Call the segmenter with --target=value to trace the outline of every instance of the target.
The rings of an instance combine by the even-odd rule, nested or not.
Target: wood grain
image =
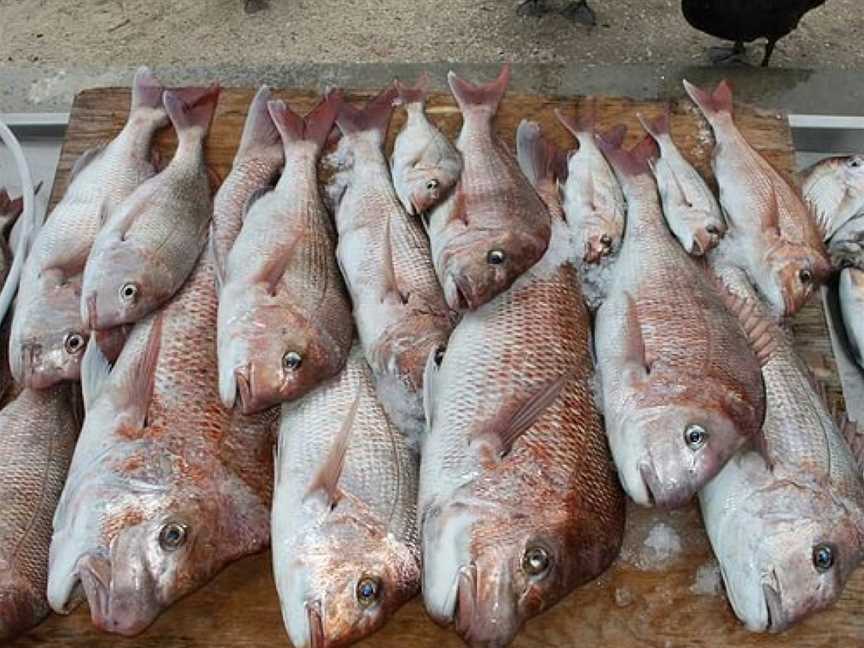
[[[623,552],[613,568],[545,614],[531,621],[515,642],[515,648],[620,647],[824,647],[864,645],[864,624],[860,612],[864,598],[864,571],[857,571],[839,604],[781,636],[751,635],[737,622],[724,597],[697,506],[668,514],[630,507]],[[160,648],[287,646],[267,553],[237,562],[201,590],[176,604],[141,636],[128,640],[98,633],[91,626],[85,604],[69,617],[54,616],[15,645],[32,646]],[[129,89],[104,89],[83,92],[76,98],[52,196],[52,205],[63,193],[73,161],[86,149],[109,140],[122,127],[128,107]],[[546,135],[560,146],[570,149],[573,140],[553,117],[555,107],[572,114],[591,110],[591,102],[583,98],[508,96],[502,104],[496,123],[500,136],[513,147],[516,128],[522,117],[540,122]],[[834,405],[843,412],[843,399],[820,304],[813,302],[792,323],[798,347]],[[417,600],[399,612],[384,630],[363,644],[380,648],[448,648],[463,645],[455,635],[431,623]],[[221,177],[227,176],[253,89],[225,89],[207,145],[207,161]],[[747,138],[790,178],[793,170],[793,152],[789,130],[782,116],[738,105],[735,119]],[[672,132],[681,149],[713,184],[710,166],[711,133],[691,104],[683,99],[672,103]],[[635,114],[657,115],[664,108],[663,104],[602,97],[595,100],[600,130],[624,122],[630,127],[630,144],[642,135]],[[429,100],[429,114],[449,136],[455,137],[461,119],[449,95],[435,94]],[[300,112],[310,109],[317,97],[304,91],[281,90],[274,93]],[[176,144],[172,131],[164,130],[156,142],[163,158],[168,160]],[[670,548],[656,545],[652,540],[661,531],[673,539]],[[391,126],[389,145],[405,118],[398,110]],[[368,91],[348,93],[353,101],[370,96]]]

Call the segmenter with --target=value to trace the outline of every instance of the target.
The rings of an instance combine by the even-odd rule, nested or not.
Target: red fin
[[[645,130],[656,140],[670,135],[670,113],[668,105],[662,114],[653,118],[648,118],[640,113],[636,115]]]
[[[164,89],[159,81],[148,67],[142,65],[136,72],[133,81],[131,108],[132,111],[142,107],[157,108],[162,105],[162,98]]]
[[[367,131],[374,131],[383,139],[386,133],[392,113],[394,101],[397,95],[396,87],[391,83],[375,97],[369,101],[363,109],[358,109],[346,102],[341,102],[336,119],[338,125],[343,134],[357,133]]]
[[[656,143],[652,137],[646,135],[632,150],[615,147],[614,143],[608,142],[602,137],[598,137],[598,144],[608,160],[618,174],[627,177],[651,173],[650,162],[658,156],[658,151]]]
[[[517,158],[521,170],[535,188],[545,184],[553,184],[559,180],[563,182],[567,176],[566,155],[554,144],[543,137],[539,123],[523,120],[517,130],[516,142]]]
[[[741,325],[761,366],[766,364],[777,347],[777,340],[774,334],[776,323],[763,313],[761,306],[748,299],[740,297],[732,293],[719,279],[717,283],[718,291],[727,308],[737,319]]]
[[[268,108],[272,119],[285,145],[291,142],[307,140],[314,142],[319,150],[323,147],[333,126],[338,108],[341,101],[341,94],[338,90],[327,94],[306,116],[302,118],[289,108],[283,100],[269,101]]]
[[[407,86],[397,79],[395,83],[400,103],[404,105],[415,103],[424,103],[431,83],[428,73],[424,71],[419,77],[417,81],[413,87]]]
[[[275,295],[280,281],[284,274],[294,251],[301,237],[302,233],[298,231],[296,235],[289,244],[279,249],[278,253],[270,255],[262,267],[261,271],[256,277],[257,280],[266,284],[268,291],[271,295]]]
[[[282,141],[268,110],[268,103],[271,98],[271,89],[263,84],[258,90],[249,107],[236,157],[240,157],[256,151],[271,150],[278,155],[282,155]]]
[[[492,115],[496,112],[500,102],[507,89],[510,78],[510,63],[505,63],[496,79],[488,84],[475,84],[460,78],[452,70],[448,74],[448,81],[453,95],[461,111],[464,112],[472,106],[482,106],[490,109]]]
[[[324,462],[308,487],[305,497],[307,498],[320,491],[324,494],[331,508],[335,506],[341,498],[341,494],[338,488],[338,484],[344,465],[345,458],[348,450],[351,432],[356,417],[361,395],[358,386],[358,391],[354,401],[342,424],[341,428],[330,449]]]
[[[219,84],[214,84],[206,88],[191,87],[165,91],[163,100],[170,119],[179,136],[194,129],[200,129],[202,136],[208,131],[214,115],[220,92]]]
[[[611,147],[618,149],[622,147],[628,132],[627,126],[623,124],[620,124],[616,126],[596,134],[595,141],[599,141],[601,140]]]
[[[596,98],[591,98],[590,105],[590,109],[587,114],[578,115],[574,117],[562,113],[559,109],[555,109],[555,114],[559,122],[573,135],[578,138],[585,135],[593,135],[596,127]]]
[[[728,81],[724,80],[719,83],[715,90],[711,93],[690,83],[685,79],[683,83],[686,91],[691,98],[709,120],[723,114],[732,114],[733,106],[733,97],[732,88]]]
[[[504,412],[505,420],[492,421],[491,428],[486,434],[493,437],[500,457],[506,456],[511,450],[518,438],[528,431],[544,412],[559,396],[563,387],[573,374],[573,370],[569,370],[562,375],[551,381],[522,403],[515,412]]]

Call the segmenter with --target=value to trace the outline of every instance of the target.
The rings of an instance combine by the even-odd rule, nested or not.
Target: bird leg
[[[539,17],[549,12],[545,5],[545,0],[521,0],[517,8],[517,15],[524,16]]]
[[[717,46],[709,48],[708,52],[711,62],[716,65],[749,65],[747,58],[747,52],[743,42],[738,41],[731,47],[723,47]]]
[[[769,39],[767,43],[766,43],[764,56],[760,66],[767,67],[769,64],[770,59],[774,51],[777,41],[776,39]]]
[[[570,4],[562,11],[562,15],[574,21],[593,28],[597,24],[596,15],[592,8],[588,5],[587,0],[577,0]]]

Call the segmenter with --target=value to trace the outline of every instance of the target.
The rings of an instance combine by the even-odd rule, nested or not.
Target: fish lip
[[[320,601],[306,601],[304,605],[306,609],[309,632],[309,648],[326,648],[326,637],[324,629],[324,624]]]
[[[453,611],[453,620],[456,630],[460,636],[468,637],[470,633],[473,619],[476,612],[476,601],[478,593],[476,587],[476,565],[460,566],[455,585],[456,592],[455,599],[455,607]]]
[[[108,619],[109,615],[110,573],[110,563],[105,559],[86,555],[78,560],[76,570],[87,599],[90,610],[92,623],[102,631],[112,631]]]
[[[473,563],[460,569],[457,580],[456,606],[454,612],[454,628],[468,645],[495,648],[507,646],[511,643],[521,626],[518,616],[502,618],[496,615],[501,603],[500,599],[493,599],[494,604],[481,607],[479,603],[481,596],[478,577],[478,567]],[[486,610],[495,611],[492,615],[487,614]],[[516,613],[515,607],[511,612]]]
[[[244,415],[250,414],[253,410],[253,404],[251,367],[236,368],[234,373],[236,388],[234,407],[236,407],[239,400],[240,410]]]
[[[650,507],[669,510],[679,508],[687,503],[691,499],[692,495],[685,491],[680,489],[667,489],[662,486],[657,476],[656,472],[649,463],[641,462],[639,465],[639,472],[645,486]]]
[[[472,310],[472,303],[468,293],[460,283],[455,274],[449,273],[445,281],[445,298],[450,309],[456,311]]]
[[[782,610],[782,596],[774,587],[767,583],[763,583],[762,588],[765,604],[767,617],[766,624],[767,631],[771,633],[777,633],[783,631],[788,625]]]

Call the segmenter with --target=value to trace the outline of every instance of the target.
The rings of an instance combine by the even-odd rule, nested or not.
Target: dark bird
[[[561,11],[562,15],[575,21],[592,27],[596,25],[596,15],[586,0],[571,0],[567,6]],[[521,0],[517,8],[517,12],[521,15],[534,16],[541,16],[549,12],[544,0]]]
[[[826,0],[682,0],[682,11],[687,22],[695,28],[708,34],[734,43],[733,48],[711,48],[712,62],[718,63],[735,61],[744,62],[745,44],[763,37],[767,39],[764,56],[761,65],[767,67],[777,42],[797,28],[800,20],[806,13],[823,4]]]

